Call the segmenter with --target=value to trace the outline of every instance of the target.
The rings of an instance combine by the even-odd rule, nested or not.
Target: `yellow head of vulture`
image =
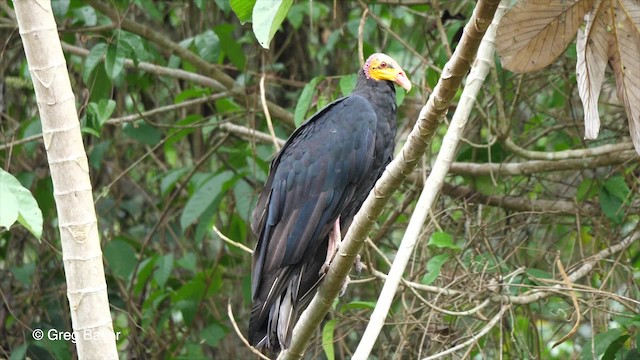
[[[381,80],[385,80],[394,82],[409,92],[412,86],[411,83],[403,70],[393,58],[383,53],[373,53],[366,61],[363,68],[365,76],[369,79]]]

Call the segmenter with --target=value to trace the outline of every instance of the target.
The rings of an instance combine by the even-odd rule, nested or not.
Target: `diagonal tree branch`
[[[465,31],[453,56],[446,65],[438,83],[425,106],[421,110],[416,124],[399,154],[389,165],[364,203],[349,229],[341,246],[339,256],[335,257],[323,282],[308,308],[302,315],[293,332],[291,347],[280,354],[279,359],[298,359],[302,357],[313,332],[329,310],[341,287],[352,265],[355,258],[365,241],[368,233],[379,216],[392,193],[396,190],[405,178],[416,166],[426,149],[449,105],[474,59],[482,37],[490,24],[499,2],[498,0],[479,1],[470,20],[465,27]]]

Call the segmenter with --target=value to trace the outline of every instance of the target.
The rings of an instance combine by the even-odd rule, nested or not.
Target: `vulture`
[[[254,210],[251,227],[257,241],[252,261],[252,308],[248,332],[249,343],[267,353],[277,353],[289,346],[294,325],[313,297],[342,238],[362,204],[392,158],[396,131],[396,96],[394,84],[398,84],[408,92],[411,88],[411,83],[403,70],[394,59],[383,53],[376,53],[369,57],[358,74],[356,85],[351,95],[337,99],[318,111],[296,129],[272,161],[269,174]]]

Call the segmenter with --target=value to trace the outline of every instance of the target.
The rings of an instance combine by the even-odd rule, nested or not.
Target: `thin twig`
[[[214,225],[213,227],[212,227],[215,233],[224,241],[228,244],[235,247],[240,249],[250,254],[253,254],[253,250],[249,248],[242,244],[232,240],[226,236]]]
[[[571,297],[573,303],[576,316],[576,320],[574,325],[570,331],[564,336],[553,344],[552,349],[564,342],[576,333],[580,324],[581,318],[581,313],[580,308],[577,297],[573,289],[571,281],[568,276],[560,259],[557,255],[556,261],[559,271],[563,279],[565,285],[570,289],[569,293]]]
[[[363,35],[364,29],[369,11],[368,6],[364,11],[361,18],[358,30],[358,54],[360,63],[360,67],[364,67],[364,63],[363,42],[364,42]]]
[[[229,96],[230,92],[225,91],[220,93],[200,98],[190,100],[175,104],[159,107],[151,110],[129,115],[124,116],[107,120],[105,123],[112,125],[119,125],[126,122],[131,122],[136,120],[171,111],[175,111],[192,106],[211,102]]]
[[[231,306],[231,302],[229,300],[227,310],[229,318],[236,333],[240,339],[244,344],[250,351],[258,356],[262,359],[268,360],[272,360],[270,358],[263,354],[257,349],[249,344],[249,343],[243,335],[239,329],[239,328],[235,320]]]
[[[263,73],[260,80],[260,97],[264,114],[266,119],[269,131],[272,138],[272,141],[277,151],[281,150],[280,149],[280,145],[277,137],[275,133],[269,110],[267,106],[265,92],[265,74]]]

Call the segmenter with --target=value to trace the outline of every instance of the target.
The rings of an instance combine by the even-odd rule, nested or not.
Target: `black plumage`
[[[403,71],[393,59],[383,54],[373,54],[359,72],[356,87],[351,95],[336,100],[312,116],[294,132],[272,162],[269,176],[254,211],[252,229],[258,240],[253,257],[252,282],[253,305],[249,327],[249,342],[255,346],[275,353],[288,346],[293,327],[303,310],[307,307],[323,277],[330,235],[335,223],[339,221],[342,236],[386,166],[392,159],[396,129],[396,110],[394,81],[409,90],[411,86]]]

